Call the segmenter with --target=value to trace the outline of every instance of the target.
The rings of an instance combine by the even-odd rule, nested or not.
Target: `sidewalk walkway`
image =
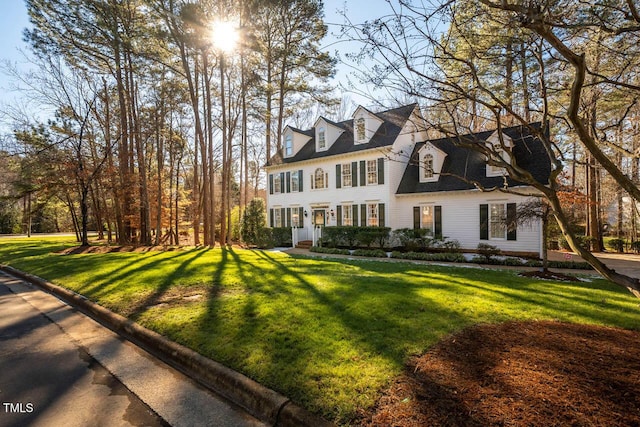
[[[609,267],[620,273],[640,279],[640,255],[634,254],[599,253],[595,256]],[[306,249],[290,248],[283,251],[293,255],[299,255],[331,258],[356,259],[367,259],[394,262],[412,262],[430,264],[444,264],[443,262],[421,261],[412,261],[400,259],[388,258],[376,258],[360,257],[349,255],[327,254],[312,252]],[[571,261],[580,262],[585,261],[575,253],[562,252],[560,251],[549,251],[548,256],[550,261]],[[477,264],[468,263],[459,265],[503,269],[511,269],[532,270],[532,267],[519,267]],[[553,268],[550,270],[561,272],[567,274],[575,274],[600,275],[594,270],[559,269]],[[449,263],[453,266],[457,264]]]
[[[233,404],[198,385],[194,381],[108,329],[47,293],[19,279],[0,273],[0,287],[4,287],[3,300],[5,307],[18,304],[19,310],[0,312],[0,336],[24,344],[30,335],[39,337],[38,341],[47,347],[37,353],[37,365],[31,366],[31,370],[48,374],[24,376],[18,388],[10,380],[12,370],[7,369],[0,379],[0,391],[3,402],[21,403],[26,411],[10,413],[0,411],[0,425],[84,426],[93,423],[97,425],[154,425],[144,418],[131,418],[128,402],[114,403],[108,390],[102,390],[89,380],[73,381],[65,388],[46,380],[56,377],[54,371],[62,368],[49,353],[59,352],[61,347],[71,349],[66,353],[86,355],[80,359],[73,372],[79,372],[76,378],[84,378],[83,366],[93,369],[98,363],[102,371],[110,373],[134,395],[171,426],[263,427],[267,425],[254,418]],[[29,319],[42,319],[34,328],[20,328],[20,313],[26,313]],[[97,414],[101,408],[117,408],[116,414]],[[63,377],[68,374],[67,365],[72,362],[65,358]],[[42,389],[54,391],[42,395]],[[35,328],[44,328],[41,334]],[[100,402],[95,407],[90,402]],[[54,339],[60,345],[52,345]]]

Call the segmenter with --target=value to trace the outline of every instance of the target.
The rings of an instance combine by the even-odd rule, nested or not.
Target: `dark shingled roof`
[[[392,145],[409,119],[417,104],[409,105],[374,114],[383,122],[369,142],[362,144],[354,144],[353,119],[337,123],[325,119],[327,122],[345,130],[327,151],[316,152],[315,147],[315,131],[313,128],[307,131],[303,131],[291,128],[298,133],[312,137],[293,157],[284,158],[280,149],[267,163],[268,166],[293,163],[306,160],[322,158],[337,155],[384,147]]]
[[[455,141],[461,140],[468,143],[477,143],[490,137],[496,131],[492,130],[453,138],[444,138],[417,143],[414,148],[410,162],[406,169],[396,194],[406,194],[466,190],[475,188],[474,181],[486,188],[501,187],[505,186],[503,176],[493,177],[486,177],[486,169],[485,156],[479,152],[456,145]],[[513,151],[517,164],[531,173],[536,180],[543,183],[547,183],[550,175],[551,165],[542,141],[530,134],[529,130],[523,126],[515,126],[503,129],[503,133],[507,135],[512,139],[514,144]],[[428,142],[447,153],[439,179],[435,182],[420,182],[419,176],[418,151]],[[508,186],[524,185],[507,177]],[[540,123],[531,125],[540,128]]]

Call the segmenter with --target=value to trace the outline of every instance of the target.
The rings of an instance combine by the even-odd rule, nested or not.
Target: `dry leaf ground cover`
[[[77,292],[164,335],[234,369],[286,395],[311,410],[343,425],[375,420],[371,408],[382,408],[381,396],[407,372],[407,367],[434,348],[439,341],[476,325],[495,325],[516,321],[560,321],[583,325],[597,325],[634,330],[640,329],[640,301],[604,279],[570,283],[522,277],[512,271],[376,261],[313,259],[281,253],[232,249],[187,248],[171,251],[100,251],[86,254],[68,250],[74,242],[30,239],[0,239],[0,262],[36,274]],[[453,418],[463,423],[476,418]],[[477,418],[481,422],[492,422],[493,418]],[[509,376],[509,367],[500,375]]]

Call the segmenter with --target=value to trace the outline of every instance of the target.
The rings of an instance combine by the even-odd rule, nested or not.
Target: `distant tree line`
[[[96,228],[102,238],[122,244],[178,244],[180,236],[189,235],[193,244],[227,244],[237,233],[238,218],[249,200],[260,195],[262,165],[280,146],[284,125],[294,114],[317,105],[337,105],[328,79],[334,74],[335,60],[319,48],[327,29],[323,21],[323,2],[316,0],[189,1],[185,0],[27,0],[31,25],[23,33],[31,48],[36,71],[27,75],[8,67],[26,95],[36,104],[55,113],[46,123],[38,123],[35,118],[17,114],[11,141],[3,141],[3,157],[10,165],[12,178],[6,181],[12,188],[3,188],[3,208],[13,209],[13,231],[16,221],[27,224],[35,205],[51,199],[65,205],[81,243],[87,244],[87,227]],[[210,35],[222,25],[239,33],[237,45],[229,53],[220,49]],[[23,200],[33,203],[30,209],[20,207]]]

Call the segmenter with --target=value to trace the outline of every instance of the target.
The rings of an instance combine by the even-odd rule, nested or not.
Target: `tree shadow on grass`
[[[353,416],[353,402],[360,394],[372,396],[385,380],[379,378],[372,382],[373,389],[356,391],[340,390],[342,386],[357,387],[348,380],[337,378],[353,376],[355,383],[368,369],[369,363],[380,363],[371,360],[384,360],[383,365],[400,370],[407,356],[408,348],[422,347],[435,338],[432,333],[438,334],[443,325],[438,325],[434,331],[425,331],[429,326],[414,321],[411,316],[429,311],[428,317],[445,319],[455,324],[460,321],[450,309],[419,295],[394,297],[398,290],[389,287],[373,285],[365,288],[347,283],[331,283],[333,272],[329,266],[325,273],[317,272],[319,283],[311,283],[295,265],[288,265],[269,253],[255,251],[256,255],[270,264],[273,269],[264,274],[268,279],[281,277],[280,285],[256,287],[243,299],[234,340],[238,340],[238,352],[247,360],[254,360],[251,353],[258,354],[259,366],[244,365],[242,360],[235,361],[244,372],[309,407],[331,417],[345,420]],[[215,324],[222,302],[212,298],[209,302],[207,320]],[[335,398],[327,398],[326,394],[347,395],[344,403],[347,409],[327,406]],[[270,311],[265,311],[261,303],[262,299],[270,299]],[[388,315],[388,305],[397,308],[394,315]]]

